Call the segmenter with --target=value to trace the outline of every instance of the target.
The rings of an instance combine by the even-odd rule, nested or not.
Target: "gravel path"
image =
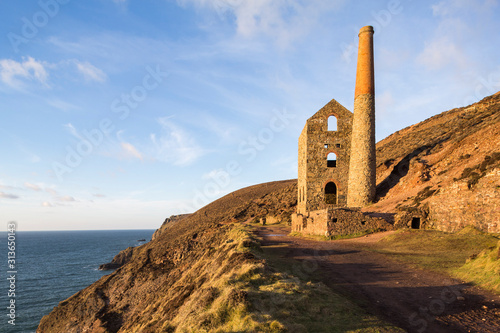
[[[437,273],[411,268],[384,255],[364,250],[359,246],[361,242],[365,246],[380,239],[383,235],[377,234],[352,240],[320,241],[288,236],[289,228],[278,226],[262,226],[256,232],[265,251],[276,256],[283,261],[297,260],[292,273],[322,282],[338,292],[348,296],[367,310],[410,332],[500,332],[500,297]]]

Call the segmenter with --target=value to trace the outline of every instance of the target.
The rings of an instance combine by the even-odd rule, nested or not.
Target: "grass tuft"
[[[484,250],[476,257],[469,260],[461,267],[453,271],[454,275],[455,276],[463,280],[493,291],[500,294],[500,242],[498,242],[497,246],[490,250]]]

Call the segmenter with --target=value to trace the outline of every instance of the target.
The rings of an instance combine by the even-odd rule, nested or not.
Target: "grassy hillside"
[[[316,332],[392,332],[397,330],[365,312],[344,298],[337,295],[321,284],[312,284],[272,268],[265,259],[257,259],[258,246],[241,224],[267,214],[287,216],[296,208],[296,181],[284,181],[253,186],[231,193],[167,228],[149,243],[135,249],[129,262],[114,272],[59,304],[51,314],[42,319],[38,332],[144,332],[307,332],[312,326]]]

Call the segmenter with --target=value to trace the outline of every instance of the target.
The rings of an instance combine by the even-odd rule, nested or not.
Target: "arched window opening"
[[[325,189],[325,203],[328,204],[337,204],[337,187],[335,183],[334,182],[330,182],[326,184]]]
[[[333,115],[328,118],[328,131],[337,131],[337,118]]]
[[[327,167],[337,167],[337,158],[336,154],[332,152],[333,153],[329,153],[327,157]]]

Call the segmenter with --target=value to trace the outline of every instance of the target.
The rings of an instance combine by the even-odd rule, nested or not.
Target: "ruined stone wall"
[[[300,232],[304,234],[327,236],[348,235],[357,234],[369,231],[380,230],[392,230],[393,226],[382,218],[371,217],[361,212],[343,208],[330,208],[309,212],[308,215],[292,214],[292,232]]]
[[[500,233],[500,169],[494,169],[489,172],[470,188],[466,180],[457,182],[446,188],[441,188],[439,193],[430,199],[428,203],[429,207],[429,213],[428,220],[439,230],[453,232],[457,231],[468,225],[472,225],[477,228],[485,232],[496,233]]]
[[[349,161],[352,121],[352,113],[337,102],[332,100],[307,121],[304,129],[299,140],[299,188],[304,188],[304,201],[298,209],[299,213],[303,214],[332,206],[325,203],[325,187],[328,182],[335,182],[337,189],[337,206],[347,206],[347,183],[349,171]],[[331,115],[337,118],[337,131],[328,131],[328,119]],[[327,157],[330,152],[334,152],[337,158],[335,167],[327,167]]]

